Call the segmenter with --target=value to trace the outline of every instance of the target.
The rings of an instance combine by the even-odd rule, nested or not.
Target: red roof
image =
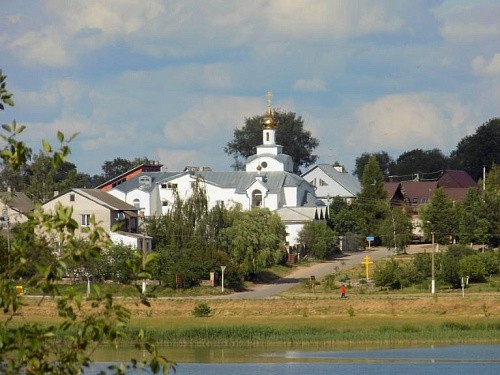
[[[117,185],[118,185],[133,178],[139,174],[145,172],[157,172],[161,171],[162,164],[157,163],[155,164],[144,163],[129,170],[118,176],[111,179],[100,185],[95,188],[104,191],[108,191]]]
[[[403,193],[408,200],[411,205],[423,204],[427,203],[434,191],[438,186],[437,181],[404,181],[401,182]]]
[[[447,170],[439,177],[438,182],[439,186],[443,188],[469,188],[473,187],[477,188],[478,186],[477,184],[467,172],[459,170]]]

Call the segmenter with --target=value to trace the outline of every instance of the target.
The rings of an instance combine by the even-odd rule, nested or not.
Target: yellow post
[[[16,285],[16,292],[18,296],[24,296],[24,287],[21,285]]]
[[[364,261],[361,263],[365,265],[366,276],[367,282],[369,279],[369,265],[374,263],[370,261],[370,257],[369,256],[365,256]]]

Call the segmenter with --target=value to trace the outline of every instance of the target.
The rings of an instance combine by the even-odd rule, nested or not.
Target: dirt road
[[[339,270],[350,268],[356,264],[360,264],[368,255],[371,261],[377,260],[393,254],[385,248],[377,248],[356,253],[349,253],[330,261],[326,261],[307,267],[300,267],[292,273],[272,284],[257,284],[251,290],[235,293],[229,295],[217,296],[212,297],[211,299],[260,299],[273,298],[299,282],[303,279],[308,279],[313,275],[318,281],[323,277],[328,274],[336,272]]]

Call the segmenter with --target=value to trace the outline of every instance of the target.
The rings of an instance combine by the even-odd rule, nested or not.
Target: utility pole
[[[431,232],[432,236],[432,244],[431,263],[431,293],[434,294],[435,294],[435,233],[433,232]]]

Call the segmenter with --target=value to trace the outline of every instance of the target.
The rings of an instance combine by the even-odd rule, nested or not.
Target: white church
[[[256,153],[247,159],[245,171],[216,172],[206,168],[187,168],[181,172],[162,171],[162,166],[158,164],[139,166],[103,184],[99,188],[128,203],[135,206],[143,217],[159,216],[167,212],[174,201],[176,193],[183,199],[190,195],[196,183],[201,183],[207,194],[209,208],[222,204],[227,208],[239,203],[246,210],[256,207],[266,208],[277,213],[282,219],[287,229],[287,245],[293,246],[298,244],[298,233],[305,223],[319,217],[326,217],[326,204],[316,197],[316,187],[305,179],[293,173],[293,158],[283,152],[283,147],[276,143],[276,131],[279,125],[275,120],[269,99],[269,106],[262,125],[263,140],[262,145],[257,146]]]

